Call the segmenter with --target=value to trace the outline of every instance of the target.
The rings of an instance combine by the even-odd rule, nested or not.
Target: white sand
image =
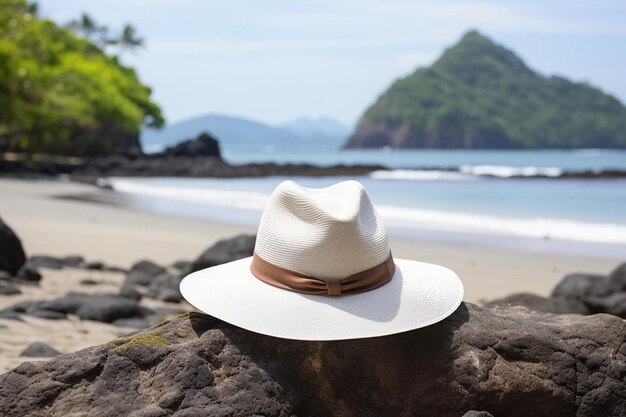
[[[77,254],[84,256],[88,261],[101,260],[107,264],[128,267],[140,259],[149,259],[166,266],[179,259],[192,260],[215,241],[241,233],[255,233],[255,228],[219,224],[207,221],[182,219],[132,211],[125,208],[100,204],[54,198],[59,195],[91,193],[97,190],[90,186],[70,183],[0,179],[0,215],[19,235],[28,254],[44,254],[62,256]],[[618,264],[618,260],[507,251],[466,245],[411,241],[391,238],[394,256],[442,264],[456,271],[463,281],[466,289],[465,301],[476,302],[500,297],[516,292],[531,292],[547,296],[553,287],[566,273],[580,271],[606,274]],[[108,341],[129,330],[94,322],[82,322],[76,319],[54,321],[26,317],[24,323],[8,320],[0,320],[0,337],[0,373],[22,362],[19,354],[30,342],[40,340],[65,353]],[[57,297],[71,291],[117,292],[123,278],[122,274],[66,269],[59,271],[43,270],[44,277],[39,287],[22,287],[24,294],[19,296],[0,296],[0,309],[23,299],[37,300]],[[92,287],[82,286],[78,282],[84,278],[95,278],[109,283]]]

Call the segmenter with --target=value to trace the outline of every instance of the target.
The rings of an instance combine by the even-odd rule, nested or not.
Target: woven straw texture
[[[251,257],[195,272],[184,278],[180,287],[182,295],[196,308],[231,324],[266,335],[299,340],[341,340],[389,335],[424,327],[442,320],[454,312],[463,300],[463,285],[454,272],[442,266],[395,258],[396,272],[387,284],[366,292],[338,296],[308,295],[274,287],[256,278],[250,271]],[[307,189],[291,181],[285,181],[276,188],[263,214],[258,233],[256,251],[260,257],[278,266],[328,280],[341,279],[379,264],[387,258],[390,249],[384,225],[360,183],[349,180],[323,189]]]
[[[271,263],[284,268],[308,274],[320,279],[333,280],[341,279],[380,264],[389,256],[389,245],[384,225],[361,184],[355,181],[345,181],[326,188],[314,189],[305,188],[292,181],[285,181],[275,189],[265,209],[260,223],[255,250],[260,257]]]

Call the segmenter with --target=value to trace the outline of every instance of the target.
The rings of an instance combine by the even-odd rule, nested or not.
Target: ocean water
[[[370,163],[384,165],[389,169],[358,177],[290,178],[306,187],[324,187],[342,180],[353,179],[363,184],[392,234],[417,239],[453,241],[539,251],[626,258],[626,179],[575,179],[557,178],[562,172],[615,169],[626,169],[626,152],[597,150],[573,151],[341,151],[280,153],[276,152],[224,155],[232,163],[252,162],[309,163],[320,165]],[[223,222],[256,225],[273,189],[287,177],[215,179],[181,178],[115,178],[108,180],[115,190],[126,195],[136,208],[177,216],[201,218]],[[537,175],[544,175],[550,178],[533,178]]]
[[[228,149],[222,153],[224,158],[231,163],[275,162],[280,163],[308,163],[324,166],[340,164],[378,164],[394,169],[436,168],[447,169],[465,167],[469,169],[483,167],[522,168],[557,168],[564,171],[576,171],[616,169],[626,170],[626,150],[581,149],[577,150],[517,150],[511,151],[489,150],[350,150],[343,151],[333,150],[311,150],[303,149],[284,152],[276,149],[268,148],[263,151],[249,151],[245,149]]]

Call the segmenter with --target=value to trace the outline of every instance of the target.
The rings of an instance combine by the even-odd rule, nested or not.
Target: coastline
[[[193,260],[205,249],[218,240],[243,233],[255,233],[257,226],[229,224],[197,219],[188,219],[137,211],[124,206],[99,203],[93,200],[81,202],[80,195],[92,195],[100,190],[92,186],[69,182],[42,180],[23,180],[0,178],[0,185],[0,215],[16,230],[29,254],[45,254],[57,256],[79,254],[87,259],[127,267],[142,259],[149,259],[164,265],[183,259]],[[622,259],[540,253],[483,246],[476,244],[409,239],[397,236],[390,236],[394,256],[445,265],[457,273],[465,284],[465,301],[478,303],[518,292],[529,292],[546,296],[563,276],[571,272],[607,273],[620,263]]]

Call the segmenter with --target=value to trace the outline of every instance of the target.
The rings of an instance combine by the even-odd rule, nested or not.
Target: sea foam
[[[378,210],[388,226],[408,229],[442,231],[461,233],[496,235],[508,235],[533,238],[594,243],[626,244],[626,225],[607,223],[593,223],[565,219],[543,218],[518,218],[448,211],[428,210],[390,206],[377,206]]]
[[[480,176],[489,176],[505,178],[516,177],[533,177],[537,176],[558,177],[562,174],[562,170],[557,167],[537,167],[533,166],[519,167],[495,165],[464,165],[459,168],[459,172],[466,174]]]
[[[532,166],[520,167],[496,165],[462,165],[456,170],[448,170],[406,169],[380,170],[372,172],[369,176],[374,179],[391,180],[467,180],[474,179],[478,177],[496,177],[500,178],[523,177],[550,177],[555,178],[561,176],[563,173],[562,169],[557,167],[538,167]]]
[[[189,203],[249,210],[263,210],[270,195],[262,193],[243,191],[232,191],[206,188],[202,187],[189,187],[174,185],[153,184],[137,180],[115,179],[107,179],[108,183],[117,192],[148,196]]]
[[[376,205],[377,209],[389,227],[407,230],[423,230],[453,232],[467,234],[475,234],[522,237],[593,243],[626,244],[626,225],[539,217],[510,217],[460,212],[403,207],[388,205]],[[260,213],[264,209],[270,193],[244,191],[224,190],[176,185],[155,184],[140,180],[126,179],[110,179],[109,184],[118,192],[203,205],[255,211]],[[209,220],[211,210],[203,210]]]
[[[395,170],[380,170],[372,172],[369,176],[374,179],[391,180],[426,180],[424,181],[433,180],[468,180],[473,179],[472,176],[453,171],[437,170],[419,170],[397,169]]]

